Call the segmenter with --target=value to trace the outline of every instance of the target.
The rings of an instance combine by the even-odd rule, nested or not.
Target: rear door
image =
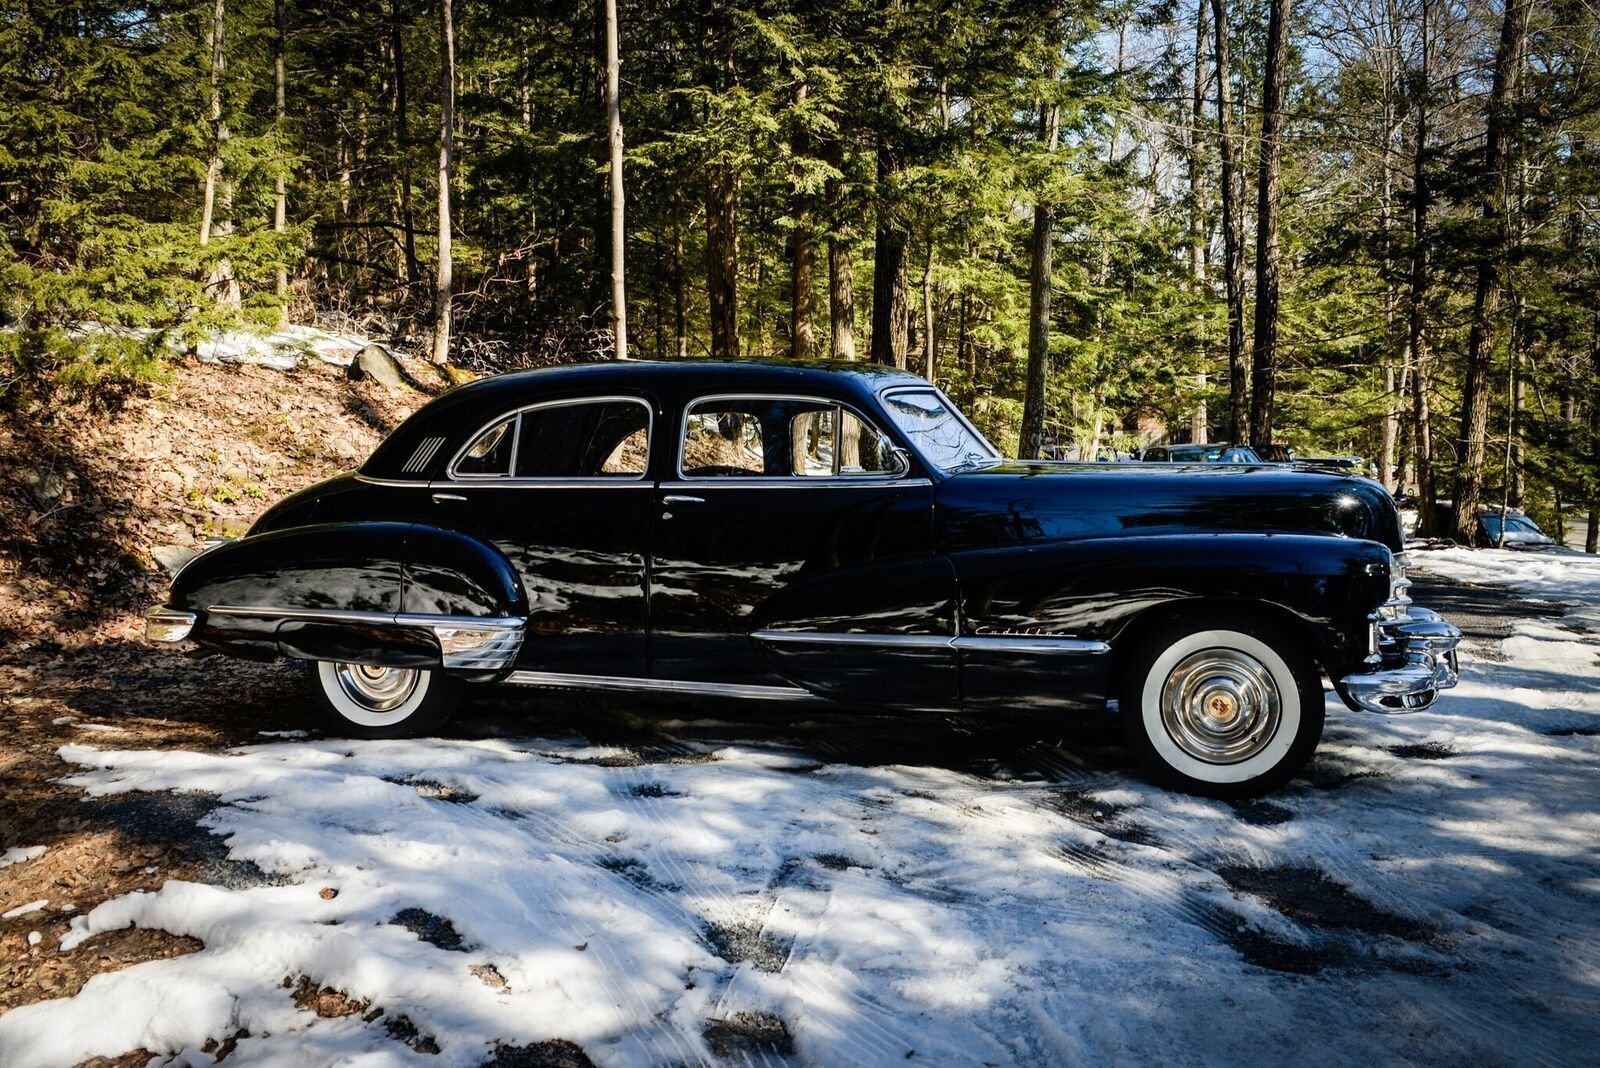
[[[880,429],[850,406],[827,398],[770,395],[708,396],[689,403],[677,422],[677,461],[659,487],[651,537],[650,671],[654,678],[736,687],[797,685],[836,698],[907,707],[948,707],[955,704],[957,683],[953,649],[954,575],[947,561],[932,555],[932,485]]]
[[[646,478],[655,402],[644,396],[618,395],[565,398],[502,413],[478,431],[447,468],[447,479],[430,485],[435,524],[475,535],[499,548],[520,576],[530,605],[530,616],[517,668],[547,673],[642,678],[646,672],[646,540],[654,504],[653,483]]]

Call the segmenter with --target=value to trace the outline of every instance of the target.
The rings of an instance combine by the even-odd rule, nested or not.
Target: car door
[[[651,533],[650,660],[652,677],[722,687],[795,685],[832,697],[905,707],[949,707],[958,699],[953,638],[956,584],[949,562],[932,554],[932,485],[886,434],[850,405],[826,398],[766,395],[707,396],[687,403],[677,422],[677,463],[660,484]]]
[[[529,618],[517,669],[551,674],[642,678],[646,673],[646,540],[654,507],[653,482],[646,478],[655,403],[644,396],[565,397],[498,414],[473,436],[447,468],[447,479],[430,484],[431,502],[437,524],[472,534],[497,546],[518,573],[529,601]]]

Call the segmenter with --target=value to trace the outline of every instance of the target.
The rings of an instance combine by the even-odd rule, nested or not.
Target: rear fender
[[[500,551],[458,532],[403,523],[355,522],[296,527],[229,542],[194,559],[174,580],[168,607],[196,614],[191,637],[201,645],[236,655],[259,658],[281,656],[490,673],[509,667],[520,645],[528,604],[515,574]]]

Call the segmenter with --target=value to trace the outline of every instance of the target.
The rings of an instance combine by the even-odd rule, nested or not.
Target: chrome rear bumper
[[[1462,636],[1460,631],[1433,611],[1405,604],[1397,616],[1375,620],[1379,647],[1389,653],[1388,660],[1397,654],[1405,658],[1400,666],[1344,676],[1339,685],[1344,695],[1359,708],[1376,713],[1391,714],[1423,710],[1432,705],[1440,691],[1454,687],[1458,680],[1457,648]]]
[[[146,612],[146,639],[153,642],[173,643],[185,640],[189,635],[197,620],[196,613],[179,611],[163,607],[155,607]]]

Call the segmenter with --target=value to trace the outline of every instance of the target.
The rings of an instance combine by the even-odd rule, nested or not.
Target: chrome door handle
[[[686,495],[667,495],[662,498],[663,504],[694,504],[705,503],[704,498],[696,496]]]
[[[458,502],[465,502],[467,498],[461,495],[450,493],[437,492],[430,495],[434,503]]]

